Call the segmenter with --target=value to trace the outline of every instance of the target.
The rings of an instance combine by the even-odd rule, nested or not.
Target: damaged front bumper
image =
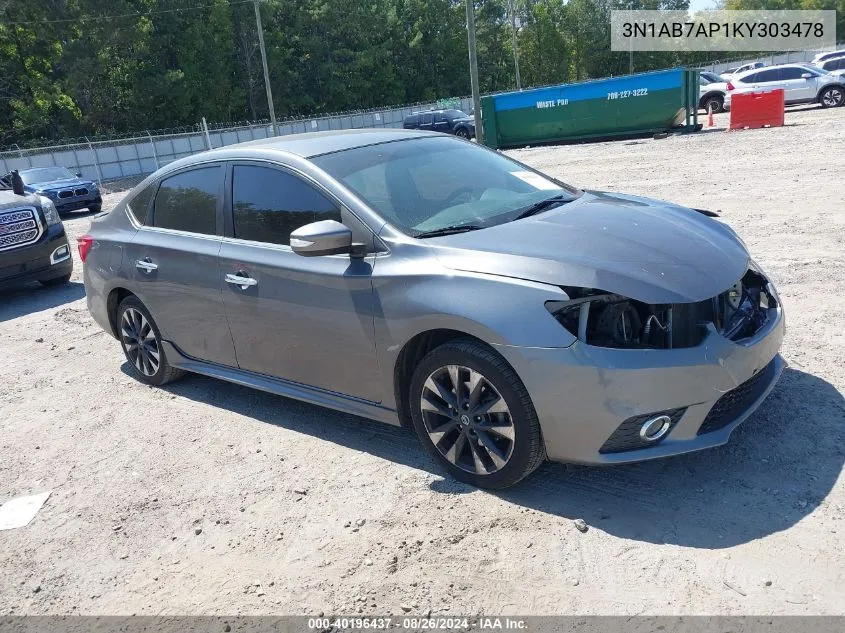
[[[594,346],[578,341],[568,348],[534,348],[498,346],[497,350],[511,363],[528,389],[540,421],[548,457],[555,461],[600,464],[631,462],[690,452],[727,443],[731,432],[758,407],[774,387],[785,365],[779,353],[785,330],[783,311],[779,301],[768,312],[764,326],[751,337],[738,341],[727,339],[711,323],[702,342],[694,347],[671,349],[617,349]],[[670,419],[670,429],[656,441],[649,441],[639,434],[640,426],[650,419],[663,415]]]

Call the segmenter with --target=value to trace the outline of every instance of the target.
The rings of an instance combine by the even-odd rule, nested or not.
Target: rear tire
[[[539,422],[528,392],[517,374],[498,353],[474,340],[460,339],[443,344],[427,354],[415,369],[410,383],[409,402],[413,426],[427,452],[456,479],[480,488],[501,489],[512,486],[533,472],[546,459]]]
[[[60,286],[66,284],[70,281],[71,277],[71,273],[55,278],[43,280],[39,280],[41,284],[46,287],[51,287]]]
[[[159,330],[149,312],[136,296],[128,296],[118,305],[116,319],[118,339],[135,378],[146,384],[160,386],[183,377],[185,371],[169,366],[162,344],[162,338]]]
[[[822,91],[819,96],[819,102],[823,108],[836,107],[842,106],[845,102],[845,89],[838,86],[831,86]]]

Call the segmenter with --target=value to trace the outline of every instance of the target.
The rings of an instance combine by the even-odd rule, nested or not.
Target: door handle
[[[239,286],[241,290],[245,290],[252,286],[256,286],[259,282],[257,280],[247,276],[245,273],[240,272],[236,274],[226,274],[225,279],[226,283],[233,284]]]
[[[150,273],[157,270],[158,266],[149,259],[151,258],[146,258],[143,260],[138,260],[135,264],[136,268],[140,270],[145,273]]]

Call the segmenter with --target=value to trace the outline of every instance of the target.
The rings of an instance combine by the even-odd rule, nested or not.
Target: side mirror
[[[810,73],[804,73],[800,76],[804,79],[809,79],[813,77],[814,76]]]
[[[76,177],[80,178],[82,177],[82,173],[80,172],[76,172]]]
[[[304,256],[309,257],[348,253],[352,250],[352,232],[348,227],[334,220],[325,220],[308,224],[297,229],[290,234],[290,246],[295,253]]]

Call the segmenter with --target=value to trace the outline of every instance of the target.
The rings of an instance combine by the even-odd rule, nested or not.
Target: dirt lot
[[[29,527],[0,533],[0,613],[169,614],[347,613],[550,614],[845,614],[845,400],[845,204],[845,110],[790,110],[785,128],[731,133],[718,129],[691,136],[518,150],[514,156],[581,186],[631,192],[721,211],[779,286],[790,322],[783,352],[790,365],[772,396],[723,449],[646,464],[603,469],[547,465],[516,489],[494,495],[444,479],[408,432],[202,377],[190,377],[165,389],[150,389],[131,379],[117,343],[98,329],[86,311],[79,260],[72,283],[61,289],[28,288],[0,293],[0,499],[51,489],[52,495]],[[85,232],[89,220],[81,216],[66,222],[72,237]],[[590,526],[585,534],[574,528],[578,517]]]

